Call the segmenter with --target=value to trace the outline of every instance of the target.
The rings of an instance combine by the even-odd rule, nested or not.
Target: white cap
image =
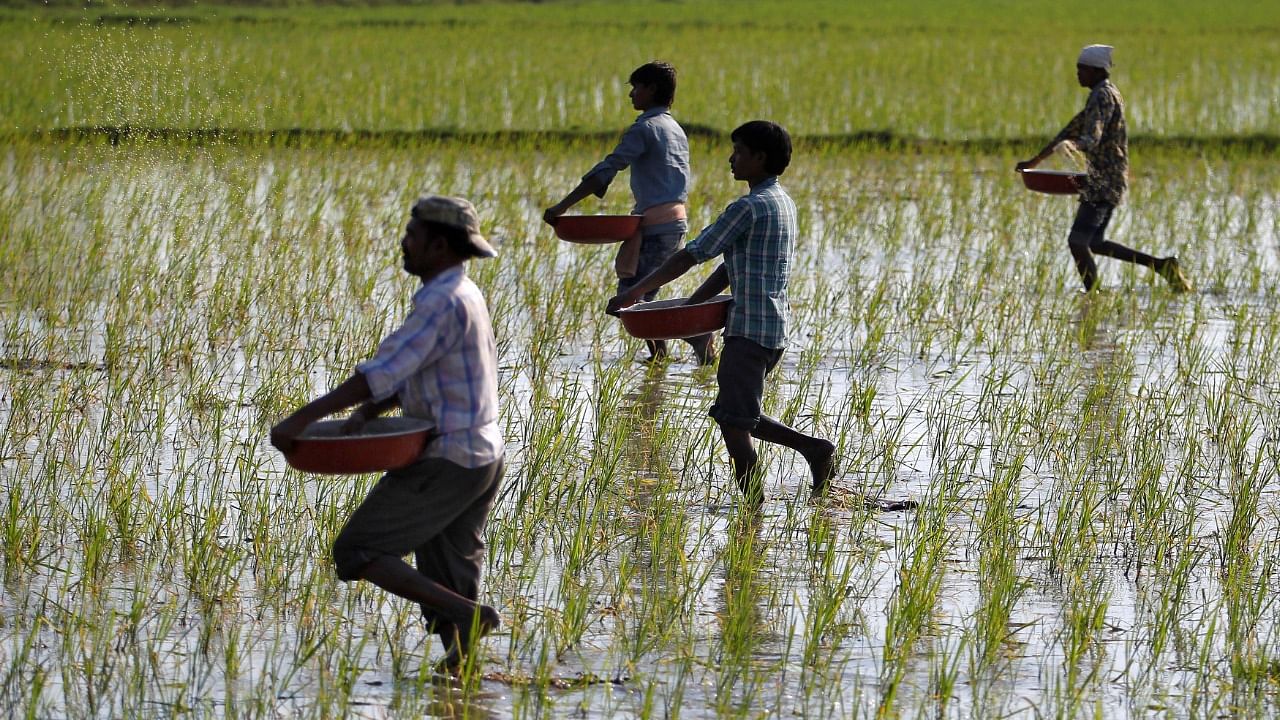
[[[1076,64],[1108,70],[1112,67],[1112,46],[1095,44],[1084,47],[1081,52]]]

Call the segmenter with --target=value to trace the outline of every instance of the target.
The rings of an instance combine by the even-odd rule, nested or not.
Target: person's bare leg
[[[500,617],[492,607],[474,602],[423,575],[403,560],[385,554],[366,564],[359,573],[360,577],[395,595],[431,608],[437,614],[436,631],[445,643],[448,654],[445,661],[446,667],[455,668],[460,665],[472,642],[500,626]],[[456,638],[452,645],[445,639],[450,634]],[[477,618],[476,633],[472,632],[473,618]]]
[[[1074,260],[1083,285],[1086,292],[1091,291],[1097,282],[1097,267],[1089,248],[1089,237],[1083,233],[1072,231],[1068,239],[1068,246]]]
[[[446,651],[446,655],[436,666],[439,672],[456,674],[465,663],[474,641],[479,640],[497,627],[498,617],[495,612],[490,620],[486,620],[483,613],[485,609],[493,610],[485,606],[480,606],[482,610],[481,615],[464,624],[440,623],[436,624],[436,631]]]
[[[389,555],[383,555],[368,563],[360,571],[358,576],[393,594],[429,607],[452,623],[471,617],[480,606],[442,585],[424,576],[403,560]]]
[[[701,335],[684,339],[693,349],[698,365],[704,366],[713,364],[716,359],[716,354],[714,344],[714,335],[711,333]]]
[[[668,353],[666,341],[662,340],[646,340],[646,345],[649,355],[644,361],[648,363],[657,362],[665,359]]]
[[[762,415],[751,435],[760,440],[784,446],[799,452],[810,466],[812,481],[812,490],[815,495],[824,493],[834,471],[835,446],[827,440],[802,433],[768,416]]]
[[[762,482],[756,471],[758,457],[751,440],[751,433],[746,430],[720,425],[722,436],[733,465],[735,478],[746,503],[753,509],[758,509],[763,503],[764,496]]]
[[[1091,259],[1081,265],[1081,256],[1090,254],[1104,256],[1150,268],[1167,282],[1175,292],[1189,292],[1193,287],[1182,271],[1176,257],[1159,258],[1108,240],[1092,242],[1087,249],[1080,249],[1073,245],[1072,250],[1083,278],[1087,272],[1091,273],[1091,278],[1096,279],[1096,269],[1092,268],[1093,264]],[[1085,285],[1092,286],[1092,280],[1088,280]]]
[[[1160,266],[1160,260],[1150,255],[1108,240],[1100,240],[1090,244],[1089,249],[1093,254],[1108,257],[1122,261],[1129,262],[1158,270]]]

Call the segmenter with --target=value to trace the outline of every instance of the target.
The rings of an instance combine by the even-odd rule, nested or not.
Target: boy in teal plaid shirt
[[[735,179],[749,183],[749,193],[730,204],[713,224],[649,275],[610,300],[607,311],[613,313],[638,301],[645,293],[674,281],[695,265],[721,255],[724,260],[690,298],[689,303],[704,302],[729,287],[732,297],[717,376],[719,392],[709,414],[716,420],[733,463],[735,476],[746,500],[755,507],[763,503],[763,488],[756,471],[757,457],[751,438],[779,444],[800,452],[811,468],[813,494],[823,494],[834,470],[834,445],[825,439],[806,435],[761,412],[765,376],[777,365],[785,349],[789,314],[787,290],[797,225],[795,204],[776,179],[790,163],[791,140],[784,128],[770,121],[751,121],[732,132],[733,150],[729,163]]]

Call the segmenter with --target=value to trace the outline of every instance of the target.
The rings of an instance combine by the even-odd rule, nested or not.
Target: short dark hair
[[[630,75],[628,82],[634,85],[639,84],[652,85],[656,87],[656,93],[655,100],[665,106],[670,106],[674,101],[677,83],[676,78],[676,69],[668,63],[660,61],[653,61],[636,68]]]
[[[469,239],[468,233],[465,229],[442,223],[431,221],[419,220],[428,236],[438,236],[444,238],[449,249],[455,254],[464,258],[470,258],[478,255]]]
[[[789,165],[792,153],[792,144],[788,132],[781,126],[773,122],[762,120],[755,120],[742,124],[731,133],[731,140],[740,143],[754,152],[762,152],[766,155],[765,170],[773,175],[781,175]]]

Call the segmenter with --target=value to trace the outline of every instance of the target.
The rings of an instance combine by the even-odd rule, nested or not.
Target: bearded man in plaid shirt
[[[501,619],[493,608],[476,602],[485,548],[482,534],[504,470],[504,443],[498,422],[496,346],[485,301],[478,287],[465,275],[464,262],[471,257],[492,257],[497,254],[479,231],[478,217],[470,202],[457,198],[430,196],[417,201],[401,241],[405,271],[421,279],[422,285],[414,295],[412,310],[400,328],[384,339],[373,358],[358,365],[354,374],[337,388],[299,409],[271,430],[271,443],[287,453],[310,422],[359,403],[343,430],[355,433],[369,419],[398,405],[406,416],[429,420],[435,428],[419,461],[386,473],[354,512],[333,544],[333,556],[339,580],[364,580],[419,604],[430,629],[440,636],[447,653],[439,669],[456,672],[478,638],[498,627]],[[416,570],[401,558],[411,553],[416,555]]]

